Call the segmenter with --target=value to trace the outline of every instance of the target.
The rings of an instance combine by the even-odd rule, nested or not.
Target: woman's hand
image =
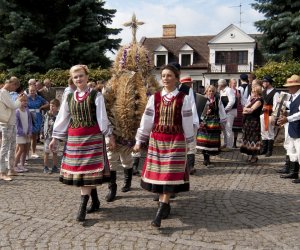
[[[108,144],[107,145],[109,150],[112,151],[116,148],[116,146],[115,139],[113,135],[112,135],[108,137],[109,139],[108,140]]]
[[[135,144],[135,146],[134,146],[132,151],[135,153],[140,152],[141,148],[141,145],[139,144]]]
[[[51,143],[50,141],[49,148],[51,152],[52,150],[52,152],[56,150],[57,140],[56,138],[52,138]]]
[[[283,126],[284,124],[288,122],[288,120],[286,116],[282,116],[278,119],[277,123],[279,126]]]
[[[199,128],[204,129],[205,125],[205,123],[203,122],[201,122]]]
[[[249,114],[253,112],[252,108],[248,108],[246,106],[243,110],[243,114]]]

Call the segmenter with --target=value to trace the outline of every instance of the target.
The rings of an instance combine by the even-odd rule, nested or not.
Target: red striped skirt
[[[107,160],[106,150],[104,137],[100,130],[98,125],[91,127],[68,128],[68,137],[64,154],[61,165],[60,180],[64,184],[80,186],[101,184],[104,181],[109,181],[109,164]]]
[[[243,110],[243,106],[240,104],[238,104],[237,107],[237,115],[234,120],[233,125],[233,131],[237,132],[242,131],[243,123],[243,113],[242,115]]]
[[[144,164],[142,175],[141,186],[145,189],[149,191],[160,193],[180,192],[189,190],[189,175],[186,166],[186,156],[187,150],[184,134],[167,134],[152,132],[150,138],[147,157]]]

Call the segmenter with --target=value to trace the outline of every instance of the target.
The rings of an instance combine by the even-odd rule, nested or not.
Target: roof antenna
[[[241,28],[242,22],[242,12],[243,14],[242,9],[242,4],[240,0],[240,4],[236,6],[232,6],[229,8],[235,8],[239,7],[240,11],[239,12],[240,17],[239,22],[240,29]]]

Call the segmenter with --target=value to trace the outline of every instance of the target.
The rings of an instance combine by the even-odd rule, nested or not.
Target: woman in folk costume
[[[90,213],[99,209],[100,204],[95,186],[109,180],[109,166],[106,156],[104,136],[108,138],[108,147],[114,148],[114,139],[112,136],[112,129],[108,120],[104,100],[103,95],[95,90],[88,89],[88,68],[84,65],[76,65],[70,68],[70,76],[77,87],[74,93],[70,93],[63,101],[54,125],[52,137],[53,138],[49,146],[52,151],[55,146],[56,140],[67,138],[66,147],[62,161],[59,180],[64,184],[77,186],[81,187],[81,202],[77,217],[77,221],[84,221],[86,213]],[[90,195],[92,199],[91,207],[86,208]]]
[[[237,83],[236,79],[230,79],[229,86],[234,92],[236,100],[234,105],[236,106],[237,111],[237,115],[234,120],[233,125],[234,139],[234,143],[233,147],[236,148],[237,148],[237,143],[238,133],[241,132],[242,132],[243,119],[243,115],[242,114],[243,110],[242,101],[241,103],[242,98],[240,90],[237,87]]]
[[[170,212],[170,207],[169,200],[172,193],[184,192],[189,190],[189,174],[186,168],[187,148],[193,143],[194,137],[193,126],[192,107],[189,99],[183,92],[179,92],[176,87],[176,83],[179,79],[179,72],[173,65],[166,65],[161,72],[161,77],[163,86],[163,90],[152,95],[149,99],[136,136],[136,144],[134,147],[134,152],[140,151],[142,141],[146,142],[150,134],[150,138],[147,157],[143,169],[141,178],[141,184],[142,188],[148,191],[160,194],[158,211],[151,225],[155,227],[160,227],[162,219],[166,218]]]
[[[243,123],[243,133],[242,144],[239,152],[252,156],[249,160],[250,163],[257,163],[258,159],[257,155],[259,154],[261,147],[260,116],[263,106],[262,92],[262,88],[258,86],[252,87],[250,103],[245,106],[243,110],[243,116],[244,114]]]
[[[219,153],[221,145],[220,134],[221,136],[221,123],[226,121],[226,115],[224,107],[221,101],[220,102],[220,97],[216,95],[216,89],[212,84],[206,88],[205,94],[208,99],[207,106],[203,113],[203,118],[201,123],[200,121],[200,127],[197,134],[197,148],[202,150],[203,156],[204,156],[204,160],[203,164],[206,166],[212,166],[210,159],[210,155],[215,155]]]

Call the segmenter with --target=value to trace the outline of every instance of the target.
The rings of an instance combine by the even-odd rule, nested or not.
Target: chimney
[[[171,24],[167,25],[163,25],[163,38],[176,38],[176,25],[174,24]]]

